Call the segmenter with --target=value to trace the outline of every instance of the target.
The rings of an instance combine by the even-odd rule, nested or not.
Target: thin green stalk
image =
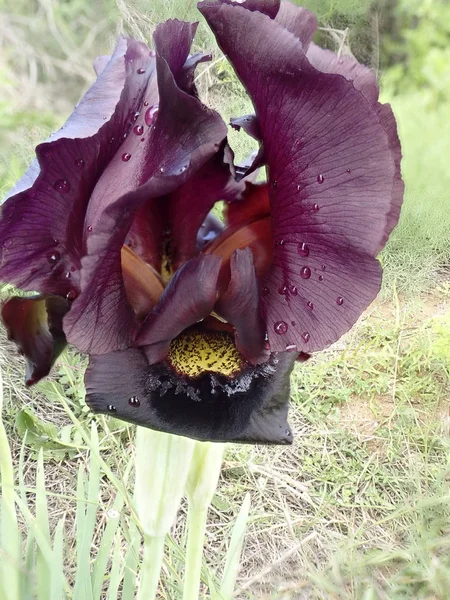
[[[153,600],[156,596],[160,575],[164,551],[165,536],[154,536],[144,535],[143,559],[140,571],[140,585],[137,600]]]
[[[185,574],[185,578],[183,594],[183,600],[199,600],[199,591],[204,542],[208,510],[208,505],[194,508],[193,504],[189,504],[188,513],[188,532],[186,552]]]

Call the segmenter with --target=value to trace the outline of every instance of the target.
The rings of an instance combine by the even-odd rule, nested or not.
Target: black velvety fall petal
[[[86,375],[86,402],[93,411],[111,415],[143,426],[200,440],[208,440],[220,442],[255,442],[279,444],[288,444],[292,442],[292,434],[287,422],[288,403],[290,390],[289,377],[295,362],[296,354],[285,353],[272,357],[270,361],[258,367],[252,367],[234,380],[225,379],[207,374],[197,380],[181,381],[165,363],[149,366],[143,352],[135,347],[127,350],[98,356],[91,356]]]
[[[12,297],[3,304],[1,312],[2,319],[8,332],[8,338],[16,343],[20,353],[25,356],[26,366],[25,380],[27,385],[33,385],[48,374],[56,359],[66,346],[66,339],[62,327],[62,320],[69,307],[67,301],[55,296],[44,297],[37,296],[28,298]]]
[[[396,181],[399,175],[393,134],[388,135],[379,111],[352,82],[339,74],[321,72],[312,66],[305,54],[298,25],[290,18],[279,23],[261,12],[246,10],[245,5],[216,1],[205,1],[198,6],[215,34],[221,48],[230,60],[252,99],[258,121],[269,177],[269,192],[274,247],[271,267],[262,281],[262,304],[271,350],[280,351],[293,347],[308,352],[322,349],[336,340],[351,327],[379,291],[382,270],[374,257],[384,242],[389,222],[396,220]],[[311,22],[305,21],[305,42],[311,38]]]

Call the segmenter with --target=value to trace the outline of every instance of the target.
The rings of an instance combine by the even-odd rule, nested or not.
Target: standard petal
[[[303,51],[306,52],[312,40],[313,36],[317,29],[317,20],[314,13],[303,7],[296,6],[290,2],[282,1],[275,19],[279,23],[298,38],[301,42]]]
[[[0,280],[11,282],[24,289],[65,295],[79,289],[79,276],[80,260],[85,251],[85,239],[91,225],[85,222],[86,211],[94,186],[123,141],[123,137],[132,127],[132,117],[140,104],[141,98],[154,70],[154,61],[145,45],[135,41],[121,38],[111,58],[94,84],[83,98],[64,126],[36,149],[37,159],[11,192],[9,198],[2,207],[2,217],[0,221]],[[141,69],[147,73],[143,75],[136,74]]]
[[[96,199],[90,213],[93,230],[87,241],[87,254],[82,260],[81,294],[74,302],[64,324],[68,340],[80,350],[89,353],[105,353],[132,345],[138,326],[134,312],[127,299],[122,276],[121,261],[121,250],[137,213],[152,199],[164,207],[165,198],[173,192],[214,156],[226,137],[226,127],[218,114],[208,110],[194,97],[187,94],[177,86],[171,67],[160,53],[157,44],[157,74],[160,105],[157,118],[147,131],[142,149],[125,161],[121,159],[112,161],[95,190]],[[178,29],[181,43],[186,49],[185,37],[190,35],[190,31],[181,24]],[[177,54],[175,68],[182,63]],[[159,26],[158,31],[163,31],[166,24]],[[137,164],[132,167],[132,161],[136,158]],[[171,21],[170,32],[175,32]],[[138,248],[130,246],[139,255]],[[178,39],[171,38],[175,45]]]
[[[208,256],[202,255],[185,263],[175,274],[170,281],[159,302],[143,324],[135,344],[144,347],[145,353],[150,364],[157,363],[164,359],[168,352],[171,341],[186,328],[206,318],[213,310],[217,296],[217,283],[222,259],[214,255]]]
[[[264,324],[260,315],[258,285],[253,259],[252,251],[248,247],[243,250],[236,250],[233,254],[230,261],[230,282],[227,289],[220,297],[215,310],[230,323],[235,327],[235,342],[237,348],[244,358],[253,364],[257,364],[268,361],[269,353],[265,346],[265,331]]]
[[[290,392],[289,377],[295,362],[296,354],[287,353],[276,355],[266,365],[250,368],[234,380],[224,380],[207,374],[194,383],[183,381],[164,363],[150,367],[141,349],[131,348],[124,351],[98,356],[92,356],[86,374],[86,402],[93,412],[107,414],[146,427],[203,441],[284,444],[292,444],[292,434],[287,422],[288,403]]]
[[[1,313],[2,319],[8,333],[8,338],[16,343],[20,352],[26,359],[26,372],[25,381],[28,386],[33,385],[48,374],[55,361],[66,345],[66,341],[62,326],[63,317],[69,309],[68,302],[56,296],[44,297],[37,296],[27,298],[13,297],[4,303]]]
[[[260,13],[246,11],[243,5],[204,1],[199,7],[216,35],[219,44],[232,63],[253,100],[261,132],[269,174],[269,190],[274,243],[273,261],[265,280],[262,301],[271,350],[280,351],[292,347],[309,352],[322,349],[346,332],[377,294],[380,285],[381,271],[375,257],[384,238],[391,206],[396,169],[388,137],[376,109],[352,83],[341,76],[317,71],[308,62],[299,39],[275,21]]]

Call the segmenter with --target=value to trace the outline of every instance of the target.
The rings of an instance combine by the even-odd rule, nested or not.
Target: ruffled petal
[[[251,250],[247,247],[243,250],[236,250],[233,254],[230,261],[230,282],[226,291],[221,295],[215,310],[230,323],[235,327],[235,342],[237,348],[244,358],[253,364],[257,364],[268,361],[269,353],[265,346],[265,331],[264,324],[261,318],[259,307],[259,301],[258,284]]]
[[[154,61],[145,45],[135,41],[121,38],[111,58],[64,126],[36,149],[37,159],[11,192],[2,209],[0,224],[0,280],[11,282],[24,289],[65,295],[79,289],[79,271],[81,258],[85,252],[85,240],[90,224],[85,222],[86,210],[93,190],[99,178],[121,145],[123,138],[133,126],[132,118],[141,103],[141,99],[154,71]],[[141,70],[146,72],[141,75],[137,72]]]
[[[296,354],[285,353],[274,356],[267,364],[249,369],[235,380],[223,380],[207,374],[194,383],[183,381],[165,364],[149,366],[144,354],[140,349],[131,348],[124,351],[98,356],[92,356],[86,374],[86,402],[93,412],[107,414],[146,427],[203,441],[284,444],[292,444],[292,434],[287,422],[288,403],[290,392],[289,377],[295,362]]]
[[[299,39],[281,25],[261,13],[245,10],[244,5],[207,1],[198,6],[212,28],[223,51],[229,58],[252,98],[260,127],[269,174],[269,189],[274,246],[272,265],[262,282],[262,303],[271,349],[277,351],[293,348],[309,352],[322,349],[346,332],[377,294],[380,285],[381,271],[375,258],[384,237],[391,208],[396,169],[388,137],[377,110],[353,84],[339,75],[318,72],[308,62]]]
[[[194,97],[187,94],[177,86],[172,66],[160,52],[157,44],[157,75],[160,104],[157,117],[147,131],[145,139],[136,154],[128,160],[113,160],[99,182],[90,205],[93,230],[87,241],[87,254],[82,260],[81,294],[74,302],[64,324],[68,340],[80,350],[89,353],[104,353],[128,347],[133,343],[139,324],[126,296],[121,269],[121,250],[138,211],[153,199],[160,209],[164,206],[165,197],[172,193],[217,154],[226,136],[226,126],[217,113],[208,110]],[[190,39],[191,30],[179,22],[172,21],[159,26],[157,32],[162,36],[167,27],[174,45],[180,43],[187,53]],[[175,53],[175,76],[182,61]],[[199,228],[208,210],[198,223]],[[137,248],[132,245],[132,249],[139,255]],[[134,158],[137,164],[132,166]]]
[[[46,297],[36,296],[27,298],[13,297],[4,303],[1,313],[2,319],[8,333],[8,338],[16,343],[20,354],[24,356],[26,361],[26,370],[25,381],[28,386],[33,385],[48,374],[55,361],[66,346],[66,339],[62,327],[62,320],[69,307],[67,301],[55,296]]]
[[[208,256],[202,255],[185,263],[175,274],[170,281],[159,302],[143,324],[135,345],[143,346],[148,362],[152,364],[159,362],[165,358],[168,352],[171,341],[186,328],[206,318],[213,310],[217,296],[217,284],[221,263],[221,259],[214,255]]]

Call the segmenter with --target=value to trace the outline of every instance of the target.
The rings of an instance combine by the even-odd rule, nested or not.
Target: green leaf
[[[239,571],[241,554],[246,530],[251,501],[250,495],[248,492],[245,497],[234,526],[231,537],[229,547],[227,552],[224,572],[222,580],[221,593],[225,600],[232,600],[236,579]]]

